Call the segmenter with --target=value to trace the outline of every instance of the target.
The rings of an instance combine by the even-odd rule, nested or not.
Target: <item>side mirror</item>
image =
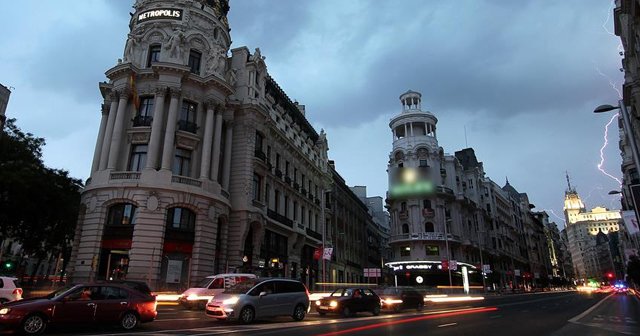
[[[259,296],[262,297],[267,295],[269,293],[265,291],[261,291],[263,292],[260,292]]]

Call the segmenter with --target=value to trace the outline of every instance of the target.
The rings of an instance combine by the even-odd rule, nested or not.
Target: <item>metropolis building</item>
[[[226,15],[229,9],[228,0],[138,0],[135,4],[123,57],[106,72],[107,81],[98,84],[104,101],[91,172],[82,196],[82,203],[70,264],[70,274],[74,281],[111,278],[145,280],[156,289],[186,287],[208,275],[222,272],[245,271],[263,275],[299,278],[309,285],[318,279],[318,262],[313,257],[314,250],[321,245],[324,214],[324,194],[332,179],[327,157],[328,145],[325,134],[316,132],[305,117],[305,106],[292,101],[269,74],[260,49],[250,52],[246,46],[229,50],[231,39]]]

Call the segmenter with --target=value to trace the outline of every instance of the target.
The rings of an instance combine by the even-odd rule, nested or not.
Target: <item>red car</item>
[[[83,324],[116,324],[128,331],[133,329],[141,322],[151,322],[157,317],[156,297],[122,284],[112,283],[103,284],[92,284],[74,285],[60,289],[44,297],[31,298],[0,305],[0,331],[18,331],[24,334],[31,335],[43,333],[48,325],[71,325],[75,326]]]

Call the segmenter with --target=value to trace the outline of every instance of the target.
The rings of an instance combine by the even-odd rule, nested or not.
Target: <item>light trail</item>
[[[607,25],[612,15],[612,13],[615,7],[615,0],[612,0],[608,9],[606,18],[602,25],[604,31],[608,34],[612,36],[617,37],[614,32],[610,31],[607,27]],[[619,43],[617,47],[617,50],[622,53],[624,53],[624,49],[621,43]]]
[[[566,229],[566,222],[564,218],[557,215],[554,211],[555,210],[549,209],[543,209],[543,211],[551,213],[554,216],[558,219],[560,219],[563,223],[563,224]]]
[[[482,307],[484,308],[471,309],[438,313],[417,317],[399,320],[396,320],[378,323],[366,325],[338,331],[315,335],[318,336],[333,336],[347,334],[373,329],[405,323],[415,322],[424,320],[455,316],[478,313],[497,311],[498,307]]]

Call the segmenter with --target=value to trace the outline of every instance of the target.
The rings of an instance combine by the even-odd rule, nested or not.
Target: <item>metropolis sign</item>
[[[140,22],[156,19],[169,19],[182,20],[183,13],[182,9],[156,9],[139,13],[137,21]]]

